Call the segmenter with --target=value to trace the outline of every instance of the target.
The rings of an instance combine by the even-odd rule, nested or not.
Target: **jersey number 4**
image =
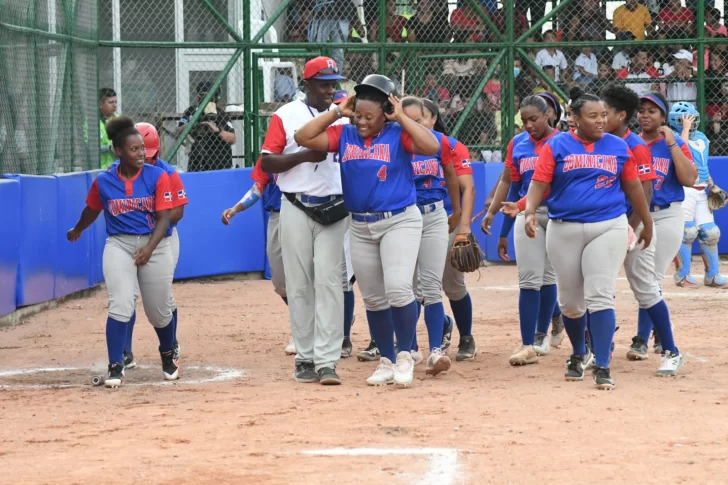
[[[383,164],[377,173],[378,180],[384,182],[385,181],[387,177],[387,166]]]
[[[608,176],[602,175],[603,176],[599,176],[595,185],[595,189],[607,188],[611,187],[614,183],[616,181],[616,177],[612,176]]]

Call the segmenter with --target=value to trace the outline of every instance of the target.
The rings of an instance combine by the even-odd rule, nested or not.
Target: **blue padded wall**
[[[223,225],[221,221],[222,211],[237,202],[252,187],[251,168],[208,172],[184,173],[181,176],[190,203],[185,207],[185,215],[178,227],[180,242],[180,257],[174,277],[180,279],[240,272],[264,271],[265,263],[265,237],[262,205],[258,204],[250,209],[239,214],[234,218],[230,226]]]
[[[266,245],[264,249],[264,278],[270,280],[271,278],[270,266],[269,261],[267,256],[267,252],[265,250],[267,247],[267,232],[269,217],[269,213],[265,211],[263,212],[264,220],[264,232],[266,243]]]
[[[74,243],[69,242],[66,237],[67,231],[74,227],[86,205],[85,201],[88,190],[88,182],[86,173],[76,173],[57,176],[57,221],[58,226],[57,237],[57,264],[55,274],[55,284],[54,297],[59,298],[75,292],[89,288],[89,277],[91,266],[91,244],[93,233],[91,228],[84,232],[79,240]]]
[[[103,252],[107,236],[104,215],[102,212],[95,222],[86,231],[90,238],[90,267],[88,276],[90,288],[104,282],[103,273]],[[86,176],[87,184],[86,193],[90,190],[92,183],[101,171],[96,169],[96,171],[86,172]]]
[[[491,235],[485,237],[486,243],[484,247],[486,254],[486,260],[493,262],[504,262],[498,257],[497,246],[502,223],[506,216],[499,212],[495,217],[491,229]],[[500,179],[504,165],[504,163],[487,163],[485,166],[485,182],[483,202],[478,210],[482,210],[485,199]],[[513,230],[511,230],[508,239],[508,254],[511,261],[515,261],[515,250],[513,242]],[[478,222],[478,231],[482,232],[479,225],[482,223],[482,217]]]
[[[58,230],[56,205],[58,204],[56,178],[52,176],[6,175],[7,178],[18,180],[20,185],[21,244],[17,279],[18,283],[16,303],[18,307],[48,301],[54,299],[55,272],[57,263],[57,234]]]
[[[18,180],[0,180],[0,205],[3,209],[0,213],[0,317],[16,310],[17,285],[17,274],[21,237],[20,184]]]

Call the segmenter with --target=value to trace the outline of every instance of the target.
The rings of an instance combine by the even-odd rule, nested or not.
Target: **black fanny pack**
[[[301,201],[296,198],[295,194],[285,193],[284,194],[288,201],[301,210],[310,218],[321,225],[331,225],[347,217],[349,213],[345,207],[343,197],[340,197],[320,205],[308,207],[304,205]]]

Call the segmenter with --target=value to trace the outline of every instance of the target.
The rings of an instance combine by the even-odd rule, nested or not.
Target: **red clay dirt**
[[[345,384],[336,388],[292,382],[293,358],[282,354],[289,337],[287,310],[267,281],[188,282],[174,285],[179,306],[183,377],[179,383],[159,385],[162,377],[155,335],[139,307],[134,354],[142,368],[129,370],[123,387],[117,391],[91,386],[91,377],[105,369],[105,290],[32,317],[22,325],[0,331],[0,435],[0,484],[255,484],[426,483],[449,484],[564,483],[568,482],[728,484],[728,342],[725,315],[728,291],[705,288],[680,289],[667,278],[664,285],[680,348],[691,356],[678,378],[656,378],[659,356],[652,354],[647,362],[628,362],[625,355],[636,327],[636,304],[623,277],[618,283],[617,300],[618,330],[612,371],[618,386],[613,392],[597,391],[589,379],[577,384],[564,382],[564,363],[571,351],[567,341],[536,365],[513,369],[507,359],[519,342],[516,268],[497,264],[468,277],[474,304],[474,335],[480,352],[473,362],[455,363],[447,374],[425,379],[423,364],[416,368],[416,386],[407,390],[367,387],[365,381],[377,364],[347,359],[338,366]],[[358,298],[353,338],[356,352],[369,341],[362,301]],[[352,456],[305,455],[304,451],[370,448]],[[239,369],[243,375],[213,382],[200,382],[218,375],[219,369]],[[427,343],[423,321],[418,326],[419,342]],[[452,449],[431,457],[424,448]]]

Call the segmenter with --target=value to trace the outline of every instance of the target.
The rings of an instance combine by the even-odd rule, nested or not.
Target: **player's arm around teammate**
[[[643,249],[636,246],[629,249],[624,262],[624,267],[627,279],[639,305],[640,318],[647,316],[656,323],[658,333],[663,337],[664,350],[661,364],[656,375],[676,375],[683,362],[683,357],[678,351],[674,343],[669,310],[662,296],[655,268],[655,249],[663,242],[657,237],[653,237],[651,244]],[[624,140],[633,154],[646,201],[652,200],[653,184],[656,177],[652,162],[652,155],[646,143],[637,135],[630,131],[629,124],[640,105],[639,95],[625,86],[609,85],[602,91],[601,96],[607,109],[607,132]],[[646,341],[639,336],[634,336],[630,350],[626,353],[629,360],[645,360],[648,356]],[[636,236],[640,234],[642,227],[641,220],[628,203],[627,212],[630,223]]]
[[[634,160],[626,142],[612,135],[604,134],[606,110],[602,101],[597,96],[585,94],[572,102],[572,110],[576,127],[573,132],[554,137],[542,148],[527,194],[525,231],[531,237],[536,237],[539,227],[537,212],[546,191],[551,188],[547,201],[549,218],[546,247],[556,275],[559,293],[558,297],[568,335],[574,348],[567,367],[566,380],[582,380],[590,358],[585,345],[586,311],[590,313],[593,343],[596,355],[593,380],[599,389],[612,389],[615,385],[608,366],[615,327],[614,299],[616,279],[627,250],[628,227],[624,201],[625,194],[645,225],[639,240],[649,247],[652,237],[652,220],[640,185]]]
[[[440,145],[432,132],[404,115],[400,100],[394,96],[394,83],[384,76],[369,75],[355,89],[357,97],[351,97],[335,110],[310,121],[295,134],[295,141],[303,146],[315,150],[325,150],[339,154],[344,199],[351,216],[351,252],[352,262],[365,305],[371,334],[378,346],[382,356],[377,371],[366,381],[371,385],[384,385],[392,383],[402,386],[411,386],[413,379],[414,363],[408,348],[395,356],[393,332],[403,346],[413,341],[418,313],[412,285],[422,230],[422,216],[416,205],[416,193],[411,164],[412,154],[433,156],[439,152]],[[329,126],[342,117],[353,117],[354,125]]]
[[[158,335],[164,377],[168,380],[179,379],[179,367],[174,358],[174,338],[170,300],[174,267],[170,244],[167,238],[170,232],[169,212],[172,207],[172,197],[168,175],[162,169],[146,164],[143,139],[130,118],[120,117],[109,122],[106,128],[119,161],[114,163],[107,172],[102,172],[94,182],[87,198],[87,205],[78,224],[66,234],[69,240],[74,242],[92,221],[94,213],[104,212],[108,236],[103,257],[104,276],[109,295],[109,314],[106,327],[107,345],[109,360],[109,373],[104,385],[108,387],[119,387],[124,377],[123,352],[128,323],[134,311],[135,291],[138,282],[146,315]]]

